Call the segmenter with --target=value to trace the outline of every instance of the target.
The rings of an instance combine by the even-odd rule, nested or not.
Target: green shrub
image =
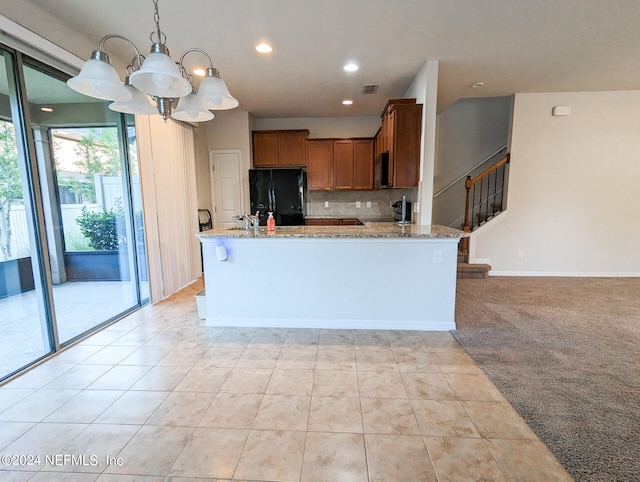
[[[126,241],[123,235],[119,235],[119,233],[124,233],[124,216],[121,209],[117,211],[112,210],[99,212],[89,212],[84,205],[80,216],[76,220],[82,233],[90,242],[94,250],[117,250],[126,248]]]
[[[76,232],[68,233],[65,232],[64,238],[65,248],[66,251],[90,251],[94,249],[91,244],[89,239],[88,239],[81,234]]]

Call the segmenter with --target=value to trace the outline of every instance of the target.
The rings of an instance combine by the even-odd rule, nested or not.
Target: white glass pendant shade
[[[158,113],[157,107],[153,104],[151,102],[147,95],[125,82],[124,88],[129,91],[131,95],[131,99],[126,101],[117,101],[110,104],[109,109],[126,114],[143,115],[153,115]]]
[[[175,110],[171,113],[171,117],[177,120],[188,122],[202,122],[210,120],[214,118],[214,114],[210,112],[207,108],[202,105],[198,95],[194,94],[191,94],[187,96],[180,98],[179,102]]]
[[[200,97],[206,108],[214,110],[223,110],[232,109],[238,106],[239,102],[231,95],[225,83],[220,77],[208,75],[201,80],[198,90],[198,97]]]
[[[174,61],[166,54],[159,52],[151,52],[145,59],[141,68],[131,74],[130,79],[131,84],[138,89],[149,94],[160,97],[173,98],[182,97],[188,95],[192,89],[191,85],[180,73]]]
[[[102,60],[90,59],[84,65],[78,75],[67,80],[67,85],[75,91],[88,96],[104,100],[117,101],[125,101],[131,99],[131,94],[124,87],[113,66],[109,63]]]

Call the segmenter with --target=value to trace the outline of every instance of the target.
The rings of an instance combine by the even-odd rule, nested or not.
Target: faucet
[[[256,211],[255,215],[242,214],[235,217],[239,220],[244,222],[244,229],[248,231],[252,225],[255,232],[259,232],[260,221],[259,218],[259,211]]]

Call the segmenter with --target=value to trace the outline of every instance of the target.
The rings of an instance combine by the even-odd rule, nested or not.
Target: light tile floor
[[[89,282],[69,282],[53,286],[53,300],[55,307],[59,339],[63,343],[132,308],[138,304],[134,283],[127,281],[106,282],[101,280]],[[43,335],[43,325],[38,308],[39,291],[32,290],[23,293],[0,299],[0,377],[4,377],[50,352],[48,337]],[[140,285],[142,299],[148,298],[148,283],[143,281]]]
[[[571,480],[565,471],[448,332],[419,332],[211,328],[198,319],[193,295],[202,287],[198,282],[163,303],[148,306],[70,348],[0,388],[0,479],[14,481],[160,481],[165,480],[360,481]]]

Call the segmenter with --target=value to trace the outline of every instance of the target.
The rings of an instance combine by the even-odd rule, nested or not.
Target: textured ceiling
[[[638,50],[638,27],[640,23],[640,0],[226,0],[159,0],[160,24],[174,58],[191,46],[206,50],[242,107],[259,117],[293,117],[378,115],[388,98],[401,97],[426,60],[440,60],[438,110],[462,97],[502,96],[520,92],[612,90],[640,89],[640,54]],[[87,58],[104,34],[117,33],[128,37],[146,54],[154,26],[152,0],[28,0],[94,41],[83,54]],[[132,50],[122,41],[110,40],[105,49],[124,63],[132,57]],[[270,56],[260,56],[253,48],[259,39],[269,40],[276,48]],[[356,60],[362,68],[353,74],[341,70],[347,60]],[[380,84],[377,94],[362,95],[364,84]],[[189,64],[203,59],[197,54],[188,55]],[[343,107],[341,99],[352,98],[355,105]],[[471,89],[471,83],[485,82],[481,89]]]

